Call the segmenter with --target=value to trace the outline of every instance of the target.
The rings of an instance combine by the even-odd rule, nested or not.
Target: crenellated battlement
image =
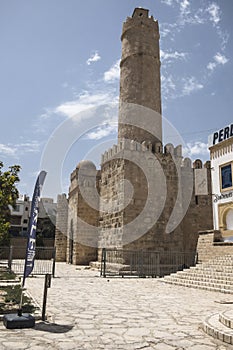
[[[153,29],[155,28],[159,37],[158,28],[158,21],[154,19],[154,17],[153,16],[149,16],[149,10],[141,8],[135,8],[134,13],[133,11],[132,17],[127,17],[126,20],[123,25],[123,31],[121,39],[127,31],[138,25],[141,25],[142,23],[150,28],[152,25]]]
[[[123,151],[132,151],[132,159],[135,152],[145,152],[149,151],[153,154],[165,159],[172,156],[175,160],[180,158],[181,162],[181,167],[191,168],[195,169],[210,168],[210,161],[208,161],[203,164],[201,160],[197,158],[194,162],[189,157],[183,158],[182,153],[182,145],[175,146],[171,143],[166,144],[163,148],[162,142],[159,142],[154,145],[150,142],[143,141],[141,144],[133,140],[123,139],[116,145],[114,145],[102,154],[101,159],[101,165],[114,159],[123,157]]]

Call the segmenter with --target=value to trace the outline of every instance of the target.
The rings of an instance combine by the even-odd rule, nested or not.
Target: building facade
[[[31,206],[31,202],[29,197],[25,195],[20,195],[16,202],[15,207],[10,206],[10,226],[9,233],[11,238],[11,242],[19,244],[24,245],[25,240],[20,240],[20,238],[27,238],[28,232],[28,227],[30,219]],[[37,239],[40,246],[45,245],[49,242],[45,243],[45,239],[54,241],[55,233],[55,227],[57,208],[57,203],[54,203],[53,198],[41,198],[39,202],[39,209],[37,225]],[[50,242],[50,247],[54,243]]]
[[[14,237],[21,236],[26,236],[27,234],[27,230],[29,222],[30,208],[30,200],[28,196],[24,195],[20,195],[16,202],[14,209],[11,205],[10,207],[10,227],[9,231],[10,235]]]
[[[233,184],[232,180],[233,160],[233,124],[231,124],[209,136],[209,146],[211,162],[212,183],[213,205],[213,211],[214,229],[221,231],[223,237],[233,236]]]

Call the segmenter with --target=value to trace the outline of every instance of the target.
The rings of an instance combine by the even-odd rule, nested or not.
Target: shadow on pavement
[[[73,329],[73,325],[63,325],[54,323],[44,322],[38,322],[40,323],[36,323],[34,329],[36,330],[48,332],[55,333],[66,333]]]

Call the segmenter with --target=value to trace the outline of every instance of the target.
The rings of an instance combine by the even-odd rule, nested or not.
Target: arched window
[[[229,209],[226,215],[226,229],[229,230],[233,230],[233,209]]]

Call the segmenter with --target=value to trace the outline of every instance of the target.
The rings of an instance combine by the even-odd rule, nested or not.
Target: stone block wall
[[[88,161],[81,161],[77,167],[71,175],[71,184],[69,194],[68,226],[68,236],[66,253],[67,255],[67,262],[75,264],[84,265],[89,264],[90,261],[95,261],[97,258],[97,249],[99,237],[98,235],[99,231],[99,183],[100,177],[93,163]]]
[[[62,194],[57,196],[57,211],[56,224],[55,237],[56,257],[56,261],[61,262],[65,262],[66,260],[66,252],[67,238],[68,206],[67,197],[66,199],[66,194]]]
[[[205,262],[216,257],[220,256],[229,255],[233,255],[233,241],[232,243],[228,242],[221,242],[221,235],[220,231],[216,230],[209,230],[211,231],[207,231],[199,232],[198,245],[197,243],[198,260],[200,263]]]
[[[207,171],[207,194],[195,196],[195,169],[204,167],[199,162],[192,164],[191,160],[182,158],[182,151],[180,146],[175,148],[170,144],[166,145],[163,152],[162,146],[158,144],[153,147],[150,143],[139,144],[133,141],[125,140],[121,143],[106,152],[102,157],[101,182],[101,200],[105,199],[110,205],[108,213],[101,209],[101,227],[106,229],[100,232],[100,247],[111,248],[121,248],[133,250],[187,251],[195,251],[197,243],[199,230],[212,229],[212,213],[210,183],[210,174],[209,163],[204,164]],[[166,233],[167,225],[171,217],[174,222],[180,217],[180,221],[170,233]],[[158,195],[157,199],[148,204],[148,187],[151,192],[151,186],[156,189],[154,195]],[[123,206],[122,210],[118,211],[119,207],[115,207],[116,212],[112,212],[113,207],[120,196]],[[123,182],[127,186],[127,181],[132,185],[133,191],[131,192],[121,188]],[[165,181],[165,190],[159,191],[163,184],[159,180],[162,175]],[[137,235],[141,226],[148,227],[143,234]],[[145,160],[143,167],[136,165],[141,159]],[[190,198],[186,198],[188,185]],[[162,206],[162,211],[157,218],[156,216]],[[146,206],[147,212],[140,216]],[[185,201],[188,201],[188,205],[185,209]],[[176,206],[175,213],[172,212]]]
[[[100,206],[99,231],[100,235],[98,244],[99,250],[99,261],[101,256],[101,248],[109,247],[110,248],[122,248],[122,235],[123,219],[124,197],[124,175],[125,161],[120,158],[112,159],[102,164],[101,172],[100,193]]]

